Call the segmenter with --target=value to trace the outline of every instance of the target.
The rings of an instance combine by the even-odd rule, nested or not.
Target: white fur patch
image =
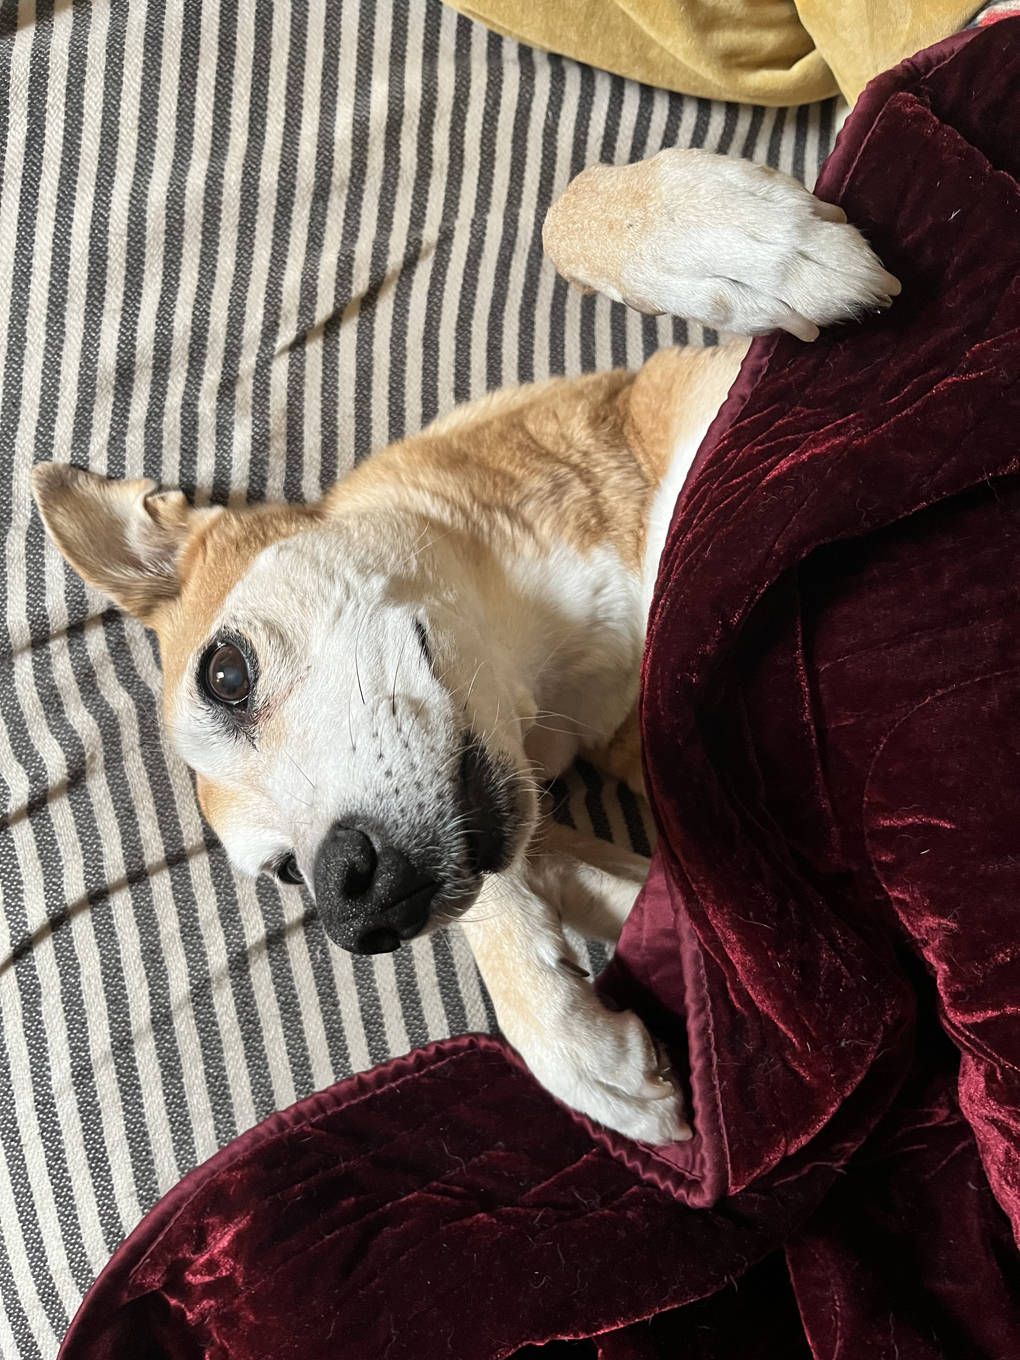
[[[656,491],[650,512],[641,586],[641,604],[643,620],[647,620],[658,572],[661,556],[673,517],[677,500],[702,442],[717,412],[713,410],[684,430],[675,448],[669,469]]]

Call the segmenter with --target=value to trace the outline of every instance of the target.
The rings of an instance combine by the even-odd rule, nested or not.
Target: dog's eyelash
[[[257,749],[257,732],[259,716],[258,708],[250,707],[243,713],[224,711],[225,726],[230,735],[238,739],[244,739],[253,749]]]
[[[416,619],[414,622],[414,629],[419,642],[423,657],[427,665],[432,669],[433,663],[433,657],[429,643],[427,632],[425,626],[421,621]]]
[[[235,740],[243,740],[254,749],[258,748],[258,726],[262,709],[256,705],[247,705],[243,711],[230,709],[209,703],[204,706],[205,719],[216,733],[225,735]]]

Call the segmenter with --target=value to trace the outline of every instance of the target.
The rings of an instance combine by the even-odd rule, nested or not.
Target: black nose
[[[334,942],[352,952],[367,954],[393,951],[420,932],[428,918],[430,904],[439,887],[435,879],[417,867],[405,853],[391,845],[381,843],[359,827],[335,823],[319,848],[314,868],[315,902],[327,933]]]

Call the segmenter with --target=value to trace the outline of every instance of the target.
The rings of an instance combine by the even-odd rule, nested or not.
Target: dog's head
[[[160,493],[151,481],[114,482],[61,464],[38,466],[32,484],[48,531],[78,573],[158,632],[163,667],[165,716],[176,746],[195,771],[201,807],[238,868],[251,874],[266,872],[309,885],[329,936],[345,948],[367,953],[391,950],[426,929],[454,918],[475,900],[483,874],[506,867],[526,842],[536,815],[533,781],[523,746],[529,703],[486,661],[482,622],[466,593],[458,591],[452,546],[445,566],[422,548],[430,527],[382,506],[338,517],[331,505],[191,509],[180,492]]]

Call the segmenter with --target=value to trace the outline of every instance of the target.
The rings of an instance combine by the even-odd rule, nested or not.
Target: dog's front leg
[[[663,1074],[654,1043],[637,1015],[607,1009],[572,957],[558,913],[531,888],[523,868],[487,878],[479,897],[461,921],[493,1002],[500,1027],[542,1085],[569,1106],[631,1137],[659,1144],[690,1137],[674,1087]]]
[[[557,913],[561,922],[575,929],[584,937],[615,945],[648,874],[649,860],[626,849],[622,846],[581,832],[548,819],[540,828],[529,847],[526,875],[530,889]]]
[[[839,208],[817,199],[792,177],[743,160],[694,149],[670,148],[645,161],[621,167],[596,165],[579,174],[550,209],[544,228],[545,250],[559,272],[585,291],[598,291],[647,313],[672,313],[745,336],[782,328],[807,341],[817,338],[819,328],[887,305],[901,288]]]

